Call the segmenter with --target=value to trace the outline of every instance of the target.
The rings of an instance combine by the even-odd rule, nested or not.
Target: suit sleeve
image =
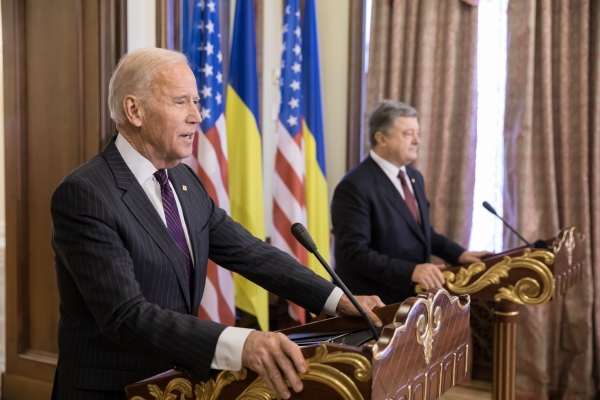
[[[433,226],[430,225],[431,248],[432,254],[452,264],[457,264],[459,256],[466,250],[459,245],[445,236],[438,233],[434,230]],[[420,172],[416,170],[414,170],[423,188],[425,188],[424,180]],[[427,202],[427,208],[426,212],[429,213],[430,205],[428,200]]]
[[[386,285],[392,282],[396,285],[401,284],[410,285],[413,272],[417,264],[409,261],[389,257],[388,255],[380,253],[372,248],[370,208],[373,206],[363,188],[356,185],[350,180],[343,180],[336,188],[334,193],[331,210],[334,233],[336,240],[336,253],[341,255],[345,264],[351,269],[361,274]]]
[[[431,236],[432,254],[441,258],[447,262],[451,264],[458,264],[458,258],[466,250],[456,243],[444,236],[438,233],[431,226]]]
[[[240,224],[234,221],[205,194],[212,207],[210,221],[209,258],[219,265],[239,274],[269,291],[295,303],[315,314],[319,314],[323,309],[327,300],[335,286],[298,262],[288,254],[255,237]],[[198,177],[194,174],[199,183],[203,186]]]
[[[147,301],[142,294],[134,273],[133,262],[117,231],[110,203],[103,199],[100,190],[80,180],[69,180],[62,183],[53,195],[51,206],[53,225],[52,243],[57,261],[68,270],[103,334],[115,342],[129,349],[172,365],[179,365],[193,370],[203,378],[208,378],[211,364],[217,341],[225,326],[214,322],[203,321],[191,315],[186,315],[163,309]]]

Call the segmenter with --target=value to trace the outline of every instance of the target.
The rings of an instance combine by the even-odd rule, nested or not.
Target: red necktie
[[[417,206],[416,200],[407,183],[404,171],[400,170],[398,174],[398,179],[399,177],[404,193],[404,198],[407,205],[416,222],[420,225],[420,217]]]

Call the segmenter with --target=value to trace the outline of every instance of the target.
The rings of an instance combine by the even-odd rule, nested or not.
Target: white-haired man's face
[[[158,73],[153,82],[151,99],[147,104],[142,104],[143,109],[138,140],[143,148],[138,150],[151,161],[157,169],[173,167],[192,154],[195,133],[201,118],[198,108],[199,97],[195,78],[188,65],[180,63],[173,65]]]

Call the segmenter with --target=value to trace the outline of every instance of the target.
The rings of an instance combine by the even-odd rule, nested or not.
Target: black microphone
[[[356,308],[367,323],[372,333],[376,340],[379,339],[379,335],[374,325],[364,310],[359,304],[355,298],[344,284],[323,258],[318,251],[315,243],[308,231],[301,223],[294,223],[291,228],[292,233],[299,243],[315,256],[332,277],[345,294]]]
[[[497,214],[496,210],[486,201],[483,202],[483,207],[491,213],[500,219],[504,224],[507,227],[517,236],[529,247],[536,247],[530,243],[526,240],[511,226],[501,217]],[[538,244],[539,241],[535,243]]]

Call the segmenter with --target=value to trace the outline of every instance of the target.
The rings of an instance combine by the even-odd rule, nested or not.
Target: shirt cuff
[[[324,306],[323,311],[330,316],[334,316],[338,315],[337,311],[337,307],[340,300],[344,293],[339,287],[335,287],[328,298]]]
[[[242,353],[245,342],[248,336],[254,330],[250,329],[233,327],[227,327],[222,332],[218,339],[215,351],[215,354],[211,363],[211,369],[238,371],[242,368]]]

